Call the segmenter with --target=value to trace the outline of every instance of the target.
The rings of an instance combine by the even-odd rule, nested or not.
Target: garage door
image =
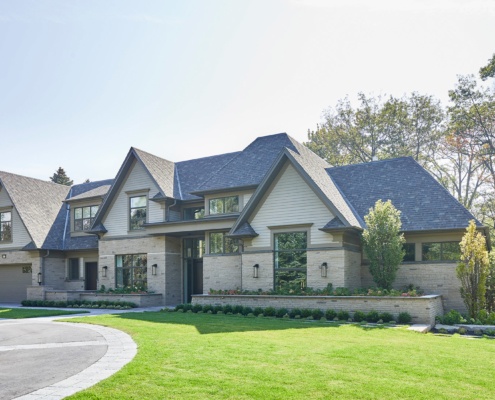
[[[20,302],[26,299],[27,287],[31,285],[31,266],[13,265],[0,265],[0,302]]]

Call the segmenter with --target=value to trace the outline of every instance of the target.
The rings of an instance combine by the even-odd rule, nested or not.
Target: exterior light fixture
[[[107,274],[108,266],[103,266],[102,269],[102,277],[107,277]]]
[[[40,271],[37,275],[38,280],[38,284],[41,285],[42,281],[42,274]]]
[[[1,258],[2,256],[2,259],[6,259],[7,258],[7,254],[2,254]]]
[[[320,268],[321,272],[321,277],[327,277],[327,274],[328,266],[327,262],[323,262],[319,268]]]
[[[157,275],[157,264],[153,264],[152,267],[152,275]]]
[[[259,276],[259,264],[255,264],[253,267],[253,278],[258,278]]]

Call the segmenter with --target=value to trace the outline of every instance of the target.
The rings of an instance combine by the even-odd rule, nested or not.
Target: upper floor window
[[[423,261],[458,261],[460,257],[460,249],[459,242],[433,242],[429,243],[422,243],[422,257]]]
[[[225,197],[210,199],[209,202],[210,215],[215,214],[221,214],[239,212],[239,201],[238,196],[229,196]]]
[[[183,220],[194,220],[203,218],[205,213],[204,207],[198,207],[192,207],[184,208],[183,211]]]
[[[93,223],[95,217],[98,210],[98,206],[87,206],[83,207],[78,207],[74,208],[74,231],[86,231],[90,229]]]
[[[147,203],[147,195],[141,195],[143,196],[130,197],[130,230],[136,230],[143,229],[143,225],[146,221]]]
[[[238,239],[234,239],[226,236],[226,233],[222,232],[216,232],[214,233],[210,233],[209,238],[209,246],[210,254],[227,254],[238,253],[239,251]]]
[[[7,211],[5,212],[0,212],[0,242],[8,242],[12,241],[12,213],[11,211]]]

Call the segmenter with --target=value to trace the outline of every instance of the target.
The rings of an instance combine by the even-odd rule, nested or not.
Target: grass
[[[138,345],[138,353],[133,361],[116,374],[93,387],[69,398],[72,399],[344,399],[493,399],[493,372],[495,368],[495,341],[488,339],[467,339],[457,335],[449,336],[421,335],[402,328],[367,328],[359,326],[266,318],[252,318],[183,313],[130,313],[77,319],[81,322],[95,323],[120,329],[130,334]]]
[[[42,309],[8,308],[0,308],[0,319],[14,319],[31,318],[52,316],[67,315],[74,314],[87,313],[87,311],[74,311],[56,310]]]

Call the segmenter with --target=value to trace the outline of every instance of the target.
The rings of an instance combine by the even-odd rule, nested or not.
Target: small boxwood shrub
[[[240,305],[235,305],[232,310],[233,314],[241,314],[243,313],[243,309],[244,307]]]
[[[203,312],[206,313],[210,313],[208,312],[212,311],[213,307],[210,305],[204,305],[202,309]]]
[[[230,305],[225,305],[223,308],[224,315],[225,314],[232,313],[233,311],[233,307]]]
[[[399,313],[397,322],[401,324],[409,324],[412,320],[412,319],[411,315],[407,312],[402,312],[400,313]]]
[[[330,309],[325,311],[325,315],[326,319],[331,321],[335,319],[337,316],[337,312],[334,310]]]
[[[337,314],[337,316],[339,320],[343,320],[347,321],[349,318],[350,317],[349,312],[345,311],[339,311]]]
[[[324,318],[324,312],[319,309],[316,309],[312,310],[312,315],[313,319],[318,320],[320,320],[323,316]]]
[[[366,319],[368,322],[375,323],[380,319],[379,313],[376,311],[372,310],[366,314]]]
[[[242,314],[246,316],[252,313],[253,313],[253,309],[250,307],[243,307]]]
[[[276,309],[273,307],[266,307],[263,312],[263,315],[268,317],[272,317],[276,315]]]
[[[297,316],[301,317],[301,309],[297,308],[293,308],[289,313],[289,315],[291,318],[295,318]]]
[[[257,316],[264,313],[264,311],[262,307],[255,307],[253,311],[253,313],[256,317]]]
[[[198,312],[203,310],[203,306],[199,304],[196,304],[192,306],[192,310],[194,313],[198,313]]]
[[[356,311],[353,316],[353,320],[356,322],[361,322],[366,320],[366,314],[364,312],[360,311]]]
[[[276,310],[276,317],[279,318],[283,318],[286,313],[287,315],[289,311],[285,308],[280,308]]]
[[[448,313],[444,314],[444,316],[438,318],[440,323],[447,325],[452,325],[459,324],[463,321],[463,317],[462,316],[458,311],[454,310],[450,310]]]
[[[215,305],[217,306],[213,306],[212,312],[213,314],[217,314],[219,312],[223,312],[223,307],[219,305]]]
[[[394,320],[394,318],[392,314],[387,312],[384,312],[379,315],[379,319],[383,321],[385,323],[387,323],[393,320]]]
[[[307,318],[311,316],[312,318],[312,311],[314,310],[308,309],[302,309],[301,312],[301,318]]]

